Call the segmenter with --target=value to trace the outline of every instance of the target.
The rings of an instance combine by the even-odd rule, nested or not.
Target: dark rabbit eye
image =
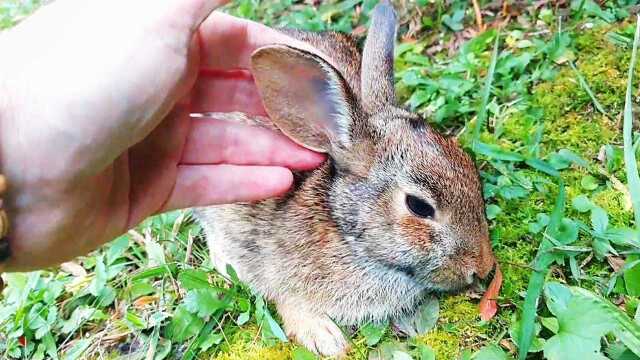
[[[406,195],[406,203],[409,210],[415,215],[419,217],[424,218],[433,219],[434,215],[435,215],[435,211],[434,207],[427,202],[415,196],[411,195]]]

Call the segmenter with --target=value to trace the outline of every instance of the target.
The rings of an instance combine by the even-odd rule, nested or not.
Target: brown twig
[[[192,231],[189,231],[188,236],[188,240],[187,247],[185,255],[184,263],[188,264],[192,254],[193,245],[194,237],[191,232]]]
[[[485,27],[484,26],[480,7],[478,1],[479,0],[472,0],[473,5],[474,9],[475,17],[479,33],[480,32],[484,31]]]

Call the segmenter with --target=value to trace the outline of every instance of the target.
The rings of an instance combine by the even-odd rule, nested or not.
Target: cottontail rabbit
[[[340,356],[348,350],[348,343],[337,324],[354,325],[368,321],[405,320],[413,315],[427,293],[459,290],[471,284],[475,277],[485,277],[492,269],[494,260],[489,240],[480,181],[473,162],[452,139],[447,139],[430,128],[421,117],[396,106],[394,91],[393,55],[397,24],[394,10],[387,1],[376,6],[362,56],[352,37],[344,34],[286,31],[292,36],[313,46],[322,56],[283,45],[262,47],[252,55],[252,70],[268,114],[275,125],[293,140],[309,148],[329,153],[329,160],[317,170],[296,174],[294,189],[282,198],[255,203],[208,207],[194,211],[204,227],[215,267],[225,275],[227,263],[235,269],[240,279],[275,303],[289,336],[321,355]]]

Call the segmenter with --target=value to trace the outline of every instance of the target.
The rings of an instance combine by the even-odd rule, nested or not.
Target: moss
[[[616,115],[622,111],[624,104],[624,95],[626,87],[626,80],[631,51],[625,51],[606,40],[606,33],[621,29],[634,24],[626,24],[600,27],[590,31],[582,32],[575,38],[575,44],[579,57],[577,61],[579,70],[588,81],[591,88],[601,103],[606,107],[610,114]],[[636,66],[636,74],[640,74],[640,70]]]
[[[478,313],[476,307],[468,301],[468,297],[460,295],[450,296],[441,300],[441,305],[440,303],[441,310],[440,319],[442,322],[457,323],[464,326],[469,326],[477,321]]]
[[[596,203],[599,206],[606,210],[610,218],[610,224],[613,226],[627,226],[631,223],[633,216],[632,209],[627,207],[627,201],[624,194],[614,189],[609,188],[595,193],[592,197],[592,201]]]
[[[440,317],[436,328],[415,340],[429,346],[434,350],[437,359],[456,359],[463,349],[478,349],[486,340],[487,334],[490,330],[486,323],[480,321],[476,302],[471,302],[468,296],[459,295],[448,297],[441,299],[441,308]]]
[[[356,338],[351,340],[351,347],[347,359],[350,360],[364,360],[368,358],[368,352],[369,350],[363,337],[360,336]],[[387,334],[387,336],[380,341],[382,342],[389,338],[391,334]]]
[[[230,336],[221,347],[220,351],[217,355],[210,358],[217,360],[279,360],[291,358],[291,348],[286,344],[279,343],[273,346],[266,346],[261,343],[257,327],[253,326],[249,326],[243,328]]]
[[[542,193],[536,192],[526,199],[515,201],[499,200],[498,204],[503,210],[500,215],[496,218],[493,231],[499,240],[494,250],[503,270],[503,286],[501,292],[501,296],[507,299],[517,298],[521,291],[525,290],[530,273],[529,263],[532,261],[538,246],[538,239],[532,236],[528,230],[528,224],[536,221],[537,214],[551,211],[548,199]]]
[[[617,135],[614,124],[608,119],[602,115],[585,116],[576,112],[571,112],[562,117],[563,118],[548,126],[548,130],[545,134],[544,147],[554,151],[558,149],[566,148],[576,152],[587,159],[596,158],[601,146],[611,142]]]
[[[466,296],[462,296],[458,295],[445,298],[441,302],[441,310],[439,322],[439,327],[444,330],[457,335],[461,348],[476,347],[478,340],[485,337],[486,326],[481,325],[477,304],[473,302]]]
[[[624,104],[624,94],[626,87],[626,75],[630,55],[630,51],[623,51],[605,39],[607,33],[623,26],[604,26],[588,31],[579,32],[574,40],[577,57],[575,61],[578,70],[585,79],[598,100],[613,118],[621,112]],[[595,110],[587,93],[582,88],[574,71],[565,65],[554,81],[539,84],[534,90],[534,103],[545,110],[545,120],[554,121],[571,111],[579,111],[579,117],[589,117],[594,114]]]
[[[226,339],[215,354],[201,359],[224,360],[279,360],[290,359],[293,351],[297,345],[291,342],[286,344],[282,343],[277,343],[271,346],[263,343],[260,337],[258,327],[254,325],[248,325],[239,329],[235,327],[230,327]],[[362,360],[367,359],[368,350],[364,338],[358,337],[351,339],[351,348],[345,360]]]
[[[436,359],[456,359],[459,355],[461,351],[460,337],[444,330],[437,329],[437,330],[432,331],[425,335],[418,338],[417,340],[422,343],[426,344],[432,348],[436,355]]]

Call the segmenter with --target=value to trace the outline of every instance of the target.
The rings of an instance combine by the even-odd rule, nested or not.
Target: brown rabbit
[[[227,263],[235,269],[240,279],[275,303],[288,335],[321,355],[340,356],[348,350],[348,343],[338,325],[354,325],[369,321],[404,320],[411,317],[428,293],[454,291],[467,287],[477,277],[485,277],[492,269],[494,260],[489,240],[480,181],[473,162],[452,139],[447,139],[430,128],[421,117],[397,106],[395,101],[393,59],[396,30],[396,16],[390,4],[385,1],[374,8],[372,22],[362,55],[351,36],[337,33],[286,32],[312,46],[323,56],[283,45],[268,46],[257,50],[252,57],[252,70],[268,114],[275,125],[293,140],[309,148],[329,153],[329,159],[321,168],[296,175],[294,188],[286,197],[254,203],[209,207],[196,210],[196,215],[203,223],[215,267],[225,275]]]

